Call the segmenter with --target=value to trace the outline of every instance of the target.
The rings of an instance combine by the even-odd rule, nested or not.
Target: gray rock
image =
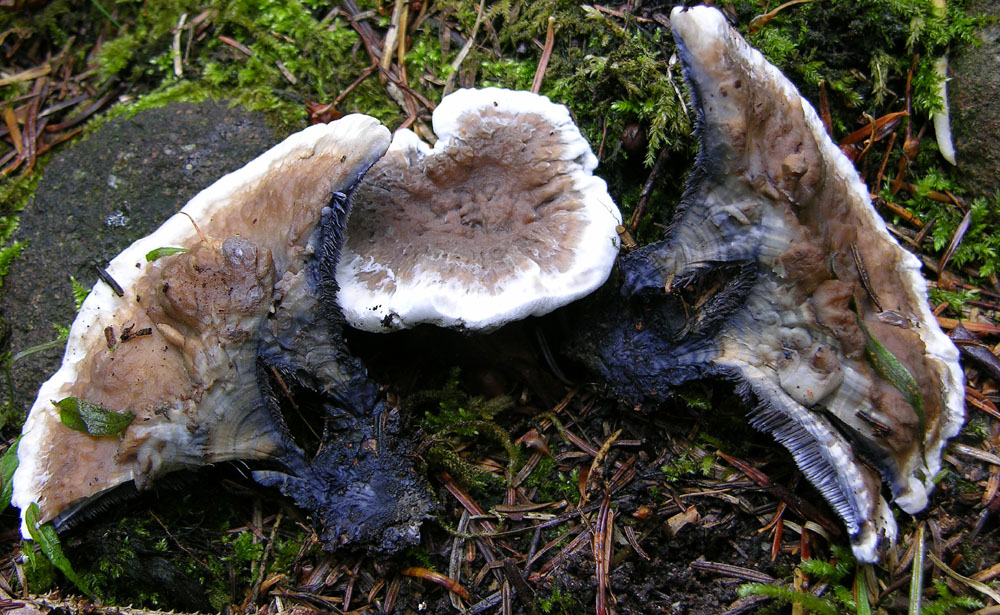
[[[1000,93],[1000,22],[994,22],[981,29],[978,34],[982,44],[974,48],[967,48],[952,54],[948,87],[951,122],[958,166],[963,182],[976,194],[992,194],[1000,189],[1000,105],[997,100]],[[968,11],[1000,19],[1000,5],[994,0],[972,0]]]
[[[21,216],[21,225],[14,238],[29,242],[4,281],[0,312],[11,328],[11,354],[57,338],[56,326],[69,326],[76,315],[70,276],[89,289],[97,280],[95,264],[103,266],[134,241],[152,232],[199,191],[260,154],[279,140],[265,122],[264,115],[228,106],[224,101],[199,103],[177,103],[108,122],[93,135],[56,156],[46,168],[36,192]],[[26,412],[34,400],[38,387],[60,366],[63,345],[20,359],[12,368],[13,408]],[[4,400],[8,399],[8,387],[1,387]]]

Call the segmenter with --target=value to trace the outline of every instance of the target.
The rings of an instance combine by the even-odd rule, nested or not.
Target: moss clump
[[[853,130],[862,110],[879,116],[886,105],[899,106],[904,93],[906,76],[915,56],[920,57],[913,79],[913,110],[924,116],[941,106],[936,92],[939,80],[932,67],[932,62],[950,46],[973,44],[979,19],[965,13],[965,2],[954,0],[948,3],[947,18],[937,14],[930,0],[827,0],[788,7],[755,32],[748,33],[748,41],[795,82],[809,100],[817,100],[822,83],[829,93],[836,134],[843,135]],[[749,24],[752,18],[765,12],[762,2],[743,0],[733,6],[739,24]]]
[[[422,413],[421,428],[427,434],[421,447],[426,450],[425,456],[431,471],[447,471],[463,486],[480,491],[491,487],[502,487],[503,479],[498,475],[480,468],[459,452],[469,444],[486,445],[499,445],[507,458],[511,477],[522,460],[523,455],[506,430],[495,422],[497,415],[513,406],[512,399],[503,396],[490,399],[470,396],[461,389],[458,378],[459,372],[455,368],[441,389],[423,391],[413,394],[407,401],[408,408],[417,415]]]
[[[575,468],[569,473],[559,471],[555,459],[550,456],[546,456],[541,458],[535,468],[522,485],[527,489],[536,488],[535,500],[540,502],[575,501],[579,498],[578,487],[579,468]]]
[[[580,604],[571,592],[563,590],[556,584],[548,595],[543,595],[540,591],[537,599],[538,607],[541,612],[547,615],[567,615],[579,613],[583,610]]]
[[[34,192],[40,177],[35,174],[27,176],[20,176],[0,184],[0,229],[0,288],[2,288],[3,280],[12,262],[20,253],[24,246],[23,242],[16,241],[12,242],[11,237],[17,229],[19,224],[19,214],[25,207],[30,197]]]

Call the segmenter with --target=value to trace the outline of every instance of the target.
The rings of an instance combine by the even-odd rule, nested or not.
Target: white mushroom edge
[[[422,323],[472,330],[490,330],[529,316],[541,316],[591,293],[608,279],[619,250],[617,227],[621,224],[621,214],[608,193],[604,180],[591,174],[599,162],[563,104],[552,103],[547,97],[524,91],[488,88],[484,89],[461,89],[445,97],[433,112],[432,125],[438,140],[432,148],[409,129],[396,131],[389,151],[403,151],[411,161],[445,152],[453,141],[461,139],[463,127],[459,119],[465,114],[489,108],[508,115],[511,123],[517,123],[520,114],[535,114],[543,117],[561,137],[564,148],[559,159],[576,162],[572,175],[574,189],[583,194],[584,206],[581,212],[585,229],[575,250],[573,267],[563,273],[547,274],[533,261],[521,263],[521,275],[494,292],[475,292],[454,281],[445,279],[428,262],[411,283],[397,279],[390,268],[351,252],[345,247],[336,273],[339,286],[338,301],[348,324],[363,331],[380,332],[409,328]],[[355,281],[357,274],[382,272],[395,282],[395,292],[374,292]]]
[[[222,215],[241,189],[264,180],[266,176],[296,161],[342,147],[345,141],[356,140],[381,125],[373,117],[357,114],[340,119],[336,123],[314,125],[294,134],[237,170],[224,176],[200,192],[151,234],[134,242],[110,262],[105,271],[124,289],[124,296],[118,297],[108,284],[98,280],[83,303],[71,327],[61,367],[41,387],[24,425],[18,448],[18,466],[13,476],[11,504],[22,511],[21,533],[26,538],[30,538],[24,513],[32,503],[38,502],[48,483],[56,479],[46,469],[45,457],[53,453],[51,443],[59,440],[61,430],[69,430],[61,423],[59,410],[51,401],[64,398],[81,375],[81,365],[90,353],[106,344],[104,328],[116,323],[116,315],[134,310],[136,304],[135,287],[154,264],[146,261],[146,255],[156,249],[174,246],[188,246],[198,243],[200,235],[192,221],[198,221],[202,228],[210,227],[214,216]],[[119,466],[119,475],[100,477],[109,487],[140,478],[131,466]],[[375,160],[359,151],[353,173],[359,177]],[[184,441],[184,425],[178,425],[178,441]],[[132,424],[128,430],[144,429],[140,424]],[[161,432],[160,437],[171,437]]]

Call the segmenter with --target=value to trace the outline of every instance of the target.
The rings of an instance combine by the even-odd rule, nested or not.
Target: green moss
[[[948,192],[961,196],[964,191],[952,178],[935,169],[931,169],[916,177],[914,192],[902,201],[890,193],[887,182],[880,194],[882,198],[902,205],[927,222],[934,221],[930,232],[931,248],[934,253],[942,254],[952,240],[965,215],[964,211],[955,206],[931,199],[928,195],[933,191],[940,193]],[[990,197],[977,197],[967,206],[971,213],[970,224],[961,242],[952,257],[949,267],[954,270],[965,268],[973,268],[980,278],[985,278],[1000,271],[1000,236],[994,231],[1000,223],[1000,192]],[[942,300],[959,300],[964,301],[973,297],[952,296]]]
[[[962,427],[961,436],[970,438],[978,442],[985,442],[990,440],[991,436],[991,429],[989,420],[980,416],[971,415]]]
[[[977,300],[979,297],[979,290],[973,290],[946,291],[939,288],[929,288],[929,294],[931,303],[935,305],[942,303],[947,303],[952,311],[961,315],[966,302],[970,300]]]
[[[537,600],[540,611],[547,615],[569,615],[580,613],[582,608],[573,593],[562,589],[557,583],[553,587],[551,592],[546,596],[539,592]]]
[[[39,180],[38,173],[30,176],[21,176],[0,184],[0,230],[0,289],[3,285],[3,280],[12,263],[27,245],[21,241],[11,241],[12,236],[19,226],[19,213],[23,210],[34,191]]]
[[[23,563],[22,565],[29,592],[36,594],[47,593],[53,586],[56,579],[56,570],[53,564],[39,551],[35,549],[35,544],[25,543],[22,547]]]
[[[491,446],[500,446],[508,461],[508,475],[512,477],[523,462],[525,456],[519,447],[514,444],[510,434],[495,421],[497,415],[513,407],[513,400],[504,396],[488,399],[481,397],[470,396],[462,390],[458,378],[460,373],[455,368],[441,388],[419,392],[410,396],[406,403],[412,413],[423,416],[421,427],[427,434],[423,445],[427,450],[425,457],[431,470],[444,470],[452,474],[459,483],[471,489],[482,490],[492,486],[501,486],[504,480],[496,474],[481,469],[456,452],[475,442],[477,451],[488,451]]]
[[[558,464],[552,457],[546,456],[541,458],[536,467],[522,485],[527,489],[538,488],[534,500],[544,502],[550,502],[563,500],[574,501],[579,498],[578,489],[578,482],[579,468],[575,468],[567,474],[558,470]]]
[[[417,562],[420,566],[430,570],[437,570],[437,567],[432,559],[431,555],[425,547],[421,546],[412,546],[406,549],[403,556],[405,560]]]
[[[767,585],[756,583],[743,584],[739,589],[739,596],[759,595],[768,596],[783,603],[798,604],[818,615],[836,615],[840,613],[859,613],[863,612],[855,600],[851,588],[844,584],[845,579],[849,582],[851,572],[858,578],[863,578],[866,570],[858,567],[852,554],[847,548],[832,546],[833,562],[816,559],[805,560],[798,566],[815,581],[829,583],[831,591],[821,598],[808,591],[798,591],[788,585]]]
[[[939,81],[931,65],[947,48],[973,44],[976,28],[983,21],[965,13],[965,2],[957,0],[948,3],[948,19],[937,16],[930,0],[827,0],[788,7],[758,31],[748,36],[748,40],[797,84],[808,99],[816,101],[821,83],[828,89],[837,134],[842,135],[854,129],[859,112],[888,103],[899,107],[904,93],[906,76],[915,55],[922,57],[913,76],[913,103],[915,111],[925,117],[941,105],[936,93]],[[742,0],[734,4],[739,23],[748,24],[752,18],[767,11],[760,1]]]
[[[920,612],[924,615],[949,615],[956,612],[956,609],[961,609],[967,612],[970,611],[983,608],[983,603],[980,601],[971,597],[953,595],[946,584],[940,579],[933,579],[932,584],[937,595],[937,597],[922,604]]]
[[[18,257],[27,244],[22,241],[16,241],[4,246],[0,250],[0,288],[2,288],[4,277],[9,273],[9,269],[12,261]]]
[[[687,453],[683,453],[664,464],[660,469],[667,477],[668,482],[674,482],[686,477],[700,476],[706,470],[701,461]],[[710,468],[712,457],[706,457],[709,461]]]
[[[264,553],[265,547],[263,543],[256,541],[253,533],[248,530],[246,530],[237,534],[230,543],[233,549],[233,557],[238,561],[245,563],[253,563],[259,561]]]

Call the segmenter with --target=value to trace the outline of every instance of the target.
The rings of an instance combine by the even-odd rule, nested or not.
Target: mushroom
[[[383,404],[359,361],[345,351],[336,307],[333,274],[347,216],[348,194],[389,145],[390,133],[373,118],[355,114],[330,124],[312,126],[294,135],[198,194],[154,233],[134,243],[108,264],[108,278],[119,288],[98,281],[72,325],[62,366],[41,388],[27,418],[18,450],[19,465],[13,479],[13,502],[24,513],[37,504],[39,523],[52,522],[58,529],[85,506],[116,487],[132,481],[141,490],[165,472],[235,459],[268,461],[282,469],[255,473],[260,482],[277,485],[316,513],[338,539],[342,522],[361,523],[377,515],[410,522],[369,506],[413,507],[402,516],[424,509],[402,478],[378,497],[369,497],[369,476],[358,476],[372,466],[355,447],[356,458],[346,461],[326,452],[310,462],[291,438],[278,411],[275,379],[291,390],[309,390],[331,414],[347,415],[374,447]],[[100,417],[135,416],[121,433],[71,429],[60,416],[68,403]],[[389,480],[407,471],[406,462],[385,454],[372,472]],[[404,527],[397,537],[413,539],[413,528]]]
[[[673,9],[670,21],[698,115],[701,146],[696,167],[664,240],[631,253],[621,261],[627,305],[610,302],[577,341],[578,353],[609,379],[622,397],[635,401],[663,395],[685,380],[715,374],[735,380],[743,396],[757,400],[749,422],[778,440],[845,523],[859,561],[876,562],[882,545],[895,537],[896,525],[881,486],[884,478],[896,505],[911,514],[925,508],[946,440],[958,433],[964,419],[964,387],[956,350],[930,312],[919,260],[901,247],[886,230],[854,168],[827,135],[815,111],[784,76],[736,33],[718,10],[704,6]],[[698,288],[710,289],[696,299],[704,306],[689,316],[682,294]]]
[[[358,189],[337,276],[340,287],[338,299],[349,325],[372,332],[409,328],[421,323],[468,329],[494,329],[509,321],[547,313],[592,291],[607,279],[619,249],[616,227],[622,221],[603,180],[591,175],[598,162],[564,107],[533,93],[492,88],[480,90],[462,89],[444,98],[433,114],[433,127],[439,139],[432,148],[408,130],[397,131],[387,154],[372,169]]]

